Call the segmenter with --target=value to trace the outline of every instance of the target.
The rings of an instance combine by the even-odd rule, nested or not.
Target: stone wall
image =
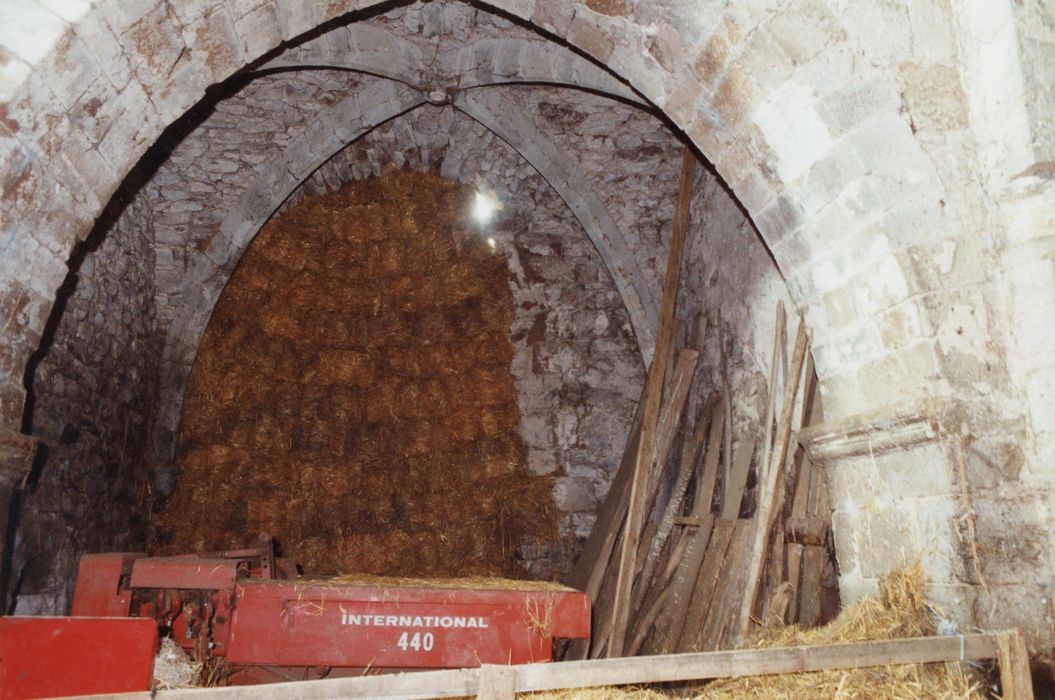
[[[720,179],[710,170],[702,167],[691,211],[690,232],[686,247],[682,287],[679,297],[678,319],[686,334],[690,333],[696,315],[701,314],[700,395],[705,396],[713,391],[727,390],[731,405],[734,451],[741,440],[750,437],[758,440],[760,445],[768,398],[768,389],[778,302],[783,302],[788,318],[788,338],[786,352],[790,355],[797,327],[795,308],[783,278],[758,232]]]
[[[15,614],[65,614],[70,597],[78,556],[86,552],[141,549],[152,496],[149,466],[149,428],[156,397],[160,339],[156,330],[154,304],[154,231],[149,200],[141,193],[132,197],[113,223],[103,223],[89,239],[63,288],[65,301],[58,305],[31,380],[27,430],[47,443],[21,500],[13,564],[13,580],[17,582]]]

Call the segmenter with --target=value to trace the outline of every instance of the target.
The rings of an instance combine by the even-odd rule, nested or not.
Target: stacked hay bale
[[[550,480],[527,475],[523,470],[516,391],[509,368],[514,351],[507,335],[514,310],[506,265],[468,221],[471,190],[431,174],[396,172],[322,196],[308,198],[271,220],[250,246],[216,307],[198,353],[186,399],[177,461],[181,471],[176,493],[156,521],[160,549],[171,552],[243,546],[264,531],[276,536],[283,550],[313,573],[357,572],[400,576],[519,575],[514,552],[529,540],[556,537]]]

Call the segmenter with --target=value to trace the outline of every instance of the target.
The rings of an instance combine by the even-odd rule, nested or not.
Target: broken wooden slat
[[[625,535],[618,565],[618,571],[612,615],[612,631],[608,649],[608,657],[617,657],[622,654],[631,607],[631,591],[641,525],[645,516],[645,488],[648,482],[655,431],[657,423],[668,352],[673,335],[674,315],[680,277],[681,260],[687,233],[692,190],[697,164],[692,150],[686,148],[683,156],[678,197],[669,249],[655,350],[652,361],[653,369],[649,374],[641,432],[626,518]]]

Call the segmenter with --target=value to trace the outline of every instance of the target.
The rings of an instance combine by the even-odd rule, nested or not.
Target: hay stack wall
[[[177,461],[181,472],[174,497],[157,518],[157,548],[169,552],[241,546],[267,531],[312,574],[355,572],[390,575],[523,575],[515,554],[519,546],[556,537],[551,478],[526,474],[518,431],[517,395],[509,368],[514,353],[508,334],[514,311],[506,263],[469,224],[470,190],[434,175],[402,171],[306,199],[269,221],[247,252],[218,303],[198,353],[185,405]]]

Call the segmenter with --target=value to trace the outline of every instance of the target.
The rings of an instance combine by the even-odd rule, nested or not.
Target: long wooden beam
[[[680,278],[682,255],[687,234],[692,191],[698,162],[690,149],[686,148],[683,155],[677,202],[668,254],[655,350],[648,376],[642,425],[624,530],[623,546],[620,554],[611,619],[611,634],[607,647],[607,656],[612,657],[622,656],[632,602],[631,594],[634,579],[637,572],[636,559],[645,512],[646,493],[653,452],[653,444],[661,403],[667,362],[674,329],[674,314]]]
[[[930,637],[811,646],[768,648],[511,666],[516,693],[561,689],[710,679],[889,665],[992,659],[999,657],[998,634],[976,634],[960,636]],[[175,690],[90,696],[94,700],[341,700],[364,697],[395,698],[438,698],[476,696],[483,676],[485,682],[496,674],[482,675],[480,669],[458,669],[226,688]],[[1005,641],[1003,654],[1008,666],[1018,661],[1020,689],[1029,681],[1021,672],[1023,644],[1009,645]]]

